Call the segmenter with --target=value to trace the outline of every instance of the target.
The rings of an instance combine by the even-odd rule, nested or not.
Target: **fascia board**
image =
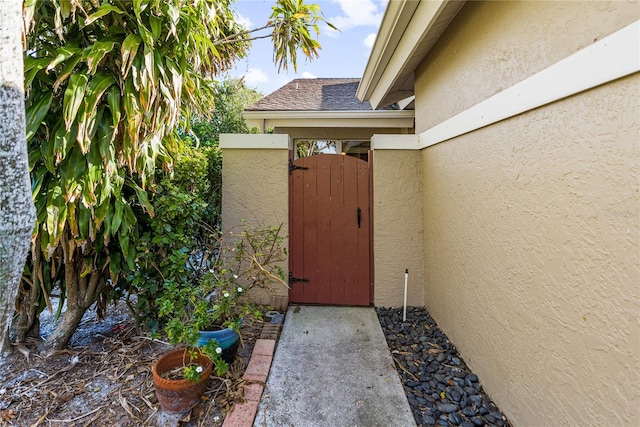
[[[361,101],[369,98],[389,60],[395,50],[404,30],[408,24],[415,9],[419,3],[414,1],[398,0],[389,2],[379,28],[377,36],[359,85],[356,92],[356,97]]]
[[[266,119],[264,123],[266,129],[272,127],[277,128],[289,127],[294,128],[408,128],[414,128],[414,121],[413,117],[397,118],[388,118],[335,118],[323,119],[319,118],[309,119],[281,118],[276,118]]]
[[[411,97],[405,98],[401,100],[397,103],[400,110],[405,110],[405,108],[415,102],[415,95],[412,95]]]
[[[395,31],[403,31],[403,35],[392,56],[389,62],[384,69],[380,78],[375,83],[368,99],[374,109],[379,106],[417,49],[420,43],[427,35],[436,22],[449,1],[447,0],[440,0],[436,1],[421,1],[407,27],[402,29],[398,28]]]
[[[414,112],[405,110],[373,110],[369,111],[357,110],[352,111],[246,111],[242,114],[245,120],[289,119],[329,119],[333,118],[348,119],[365,119],[369,118],[373,119],[392,118],[414,118]]]
[[[340,127],[349,128],[413,128],[415,114],[414,110],[391,110],[363,111],[245,111],[243,116],[250,127],[284,127],[307,128],[311,127],[318,128]]]

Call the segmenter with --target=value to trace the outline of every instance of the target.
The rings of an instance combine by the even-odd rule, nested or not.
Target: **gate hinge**
[[[292,272],[290,270],[289,274],[288,279],[289,277],[289,285],[291,285],[297,282],[309,282],[309,280],[304,278],[300,278],[294,277]]]
[[[307,170],[310,168],[301,166],[295,165],[293,164],[293,160],[291,159],[289,159],[289,174],[293,174],[291,173],[295,170]]]

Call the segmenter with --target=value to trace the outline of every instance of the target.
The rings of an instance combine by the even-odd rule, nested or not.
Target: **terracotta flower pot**
[[[203,370],[198,381],[195,382],[184,379],[176,380],[170,380],[162,377],[163,374],[171,370],[182,366],[189,361],[189,354],[185,355],[185,348],[179,348],[166,353],[155,362],[152,368],[153,380],[158,401],[164,411],[171,413],[180,413],[188,410],[195,405],[206,390],[212,369],[212,363],[210,359],[198,352],[196,358],[192,362],[202,366]]]

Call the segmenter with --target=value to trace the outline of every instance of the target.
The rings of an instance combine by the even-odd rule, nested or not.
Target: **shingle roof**
[[[369,102],[360,102],[355,96],[360,80],[359,78],[314,78],[310,79],[295,79],[279,89],[246,108],[246,111],[367,111],[373,110]]]

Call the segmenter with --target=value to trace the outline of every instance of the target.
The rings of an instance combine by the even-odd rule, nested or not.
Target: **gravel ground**
[[[416,422],[420,426],[461,426],[465,427],[484,426],[510,427],[510,423],[484,392],[478,377],[467,366],[445,334],[441,331],[425,309],[417,307],[407,307],[407,321],[402,323],[402,309],[377,308],[377,313],[403,385]]]

